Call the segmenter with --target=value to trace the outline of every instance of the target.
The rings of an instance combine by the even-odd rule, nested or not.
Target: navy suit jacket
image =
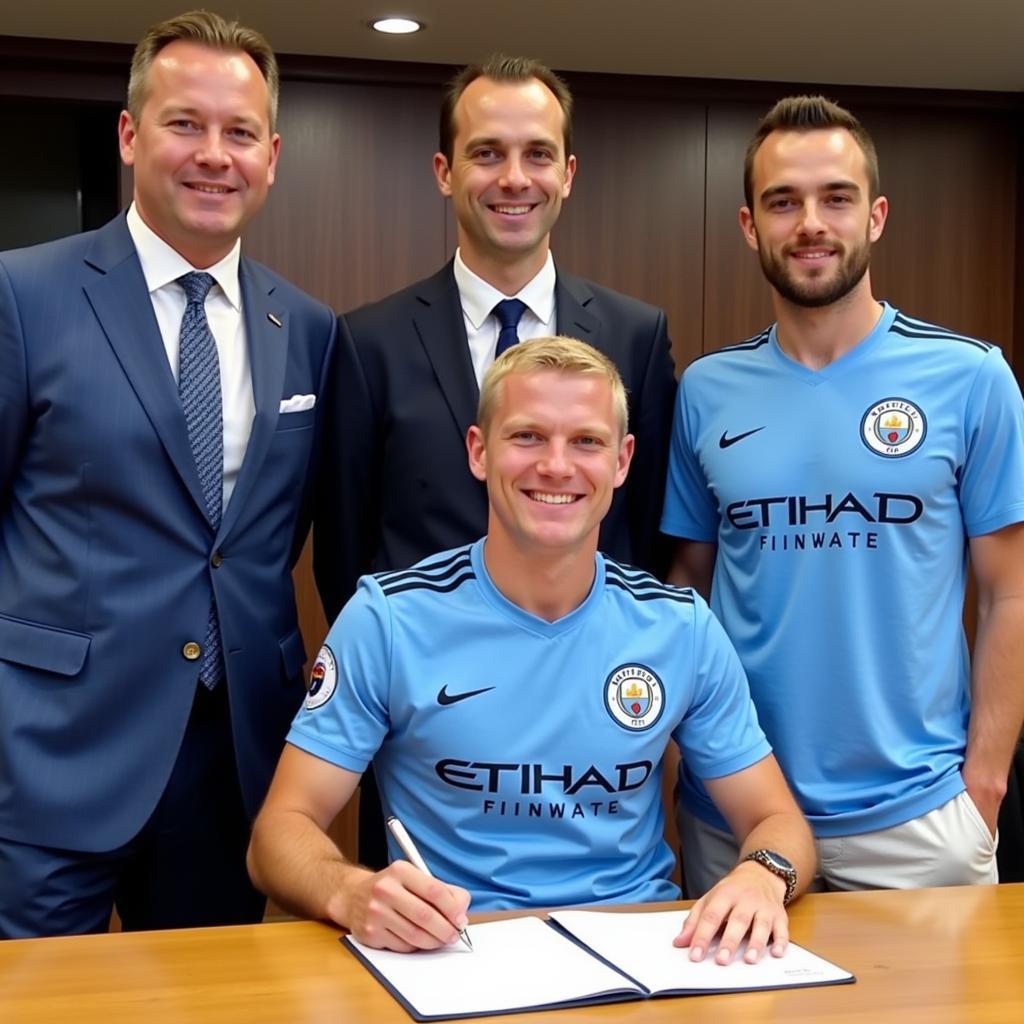
[[[241,260],[240,277],[256,413],[243,465],[218,531],[208,521],[180,401],[132,240],[123,215],[100,230],[0,255],[0,836],[22,842],[86,851],[111,850],[132,838],[151,815],[172,770],[195,695],[199,663],[183,656],[186,643],[203,640],[212,590],[219,612],[239,779],[246,806],[254,815],[268,786],[290,720],[301,700],[304,657],[290,571],[308,516],[306,480],[319,431],[323,390],[338,328],[332,312],[254,261]],[[281,400],[298,394],[319,396],[312,410],[279,415]]]
[[[475,422],[479,391],[473,371],[457,287],[450,262],[439,273],[383,300],[345,315],[354,346],[338,358],[332,381],[314,532],[314,560],[317,583],[329,621],[334,619],[364,573],[407,567],[430,554],[475,540],[487,531],[487,490],[469,471],[465,443],[467,429]],[[661,310],[556,269],[556,325],[559,333],[586,341],[609,356],[618,367],[628,391],[630,429],[636,436],[636,452],[627,482],[617,492],[600,532],[600,548],[616,559],[662,573],[665,551],[659,532],[675,387],[665,316]]]

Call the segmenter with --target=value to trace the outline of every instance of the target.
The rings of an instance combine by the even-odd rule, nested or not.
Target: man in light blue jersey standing
[[[1024,417],[1019,389],[998,348],[912,318],[873,298],[868,270],[871,246],[882,235],[888,210],[872,141],[854,116],[822,98],[803,96],[781,100],[762,122],[747,152],[741,227],[773,290],[777,323],[747,342],[709,354],[689,367],[680,383],[662,531],[680,538],[671,579],[707,595],[743,661],[762,725],[816,835],[820,869],[815,888],[853,889],[995,882],[996,823],[1024,707]],[[679,814],[687,887],[693,896],[711,886],[716,868],[734,861],[736,846],[694,772],[681,769]],[[961,624],[968,553],[978,584],[978,633],[972,669]]]
[[[700,960],[721,926],[717,962],[728,962],[748,934],[747,958],[783,951],[787,940],[786,904],[814,872],[811,836],[763,738],[735,652],[701,598],[597,553],[598,526],[629,469],[634,447],[621,377],[607,357],[581,342],[557,337],[512,347],[485,376],[478,418],[467,437],[470,470],[488,486],[488,534],[480,541],[424,560],[412,569],[365,577],[329,634],[317,660],[306,705],[296,718],[250,847],[249,866],[255,883],[295,913],[336,921],[369,945],[406,951],[455,941],[471,898],[475,910],[676,899],[660,797],[661,763],[667,744],[676,740],[739,840],[740,852],[675,940]],[[372,758],[386,812],[403,820],[438,882],[402,859],[378,873],[346,862],[324,831],[351,796]]]

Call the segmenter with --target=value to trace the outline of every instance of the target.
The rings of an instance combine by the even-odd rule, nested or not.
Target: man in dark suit
[[[556,334],[579,337],[605,353],[616,364],[629,394],[629,417],[636,436],[636,454],[628,483],[619,490],[601,529],[600,548],[616,559],[660,573],[663,569],[657,509],[663,493],[674,386],[665,318],[662,311],[557,269],[550,254],[550,233],[571,190],[577,162],[572,149],[571,96],[563,81],[535,60],[501,57],[464,69],[449,86],[440,113],[440,150],[433,159],[440,192],[452,200],[458,224],[458,248],[453,260],[434,276],[347,316],[356,358],[350,365],[339,352],[319,483],[324,488],[314,529],[314,558],[317,582],[329,621],[335,618],[362,573],[404,568],[432,553],[472,541],[487,531],[486,489],[468,471],[465,438],[474,417],[481,379],[499,351],[521,339]],[[380,818],[361,815],[361,855],[367,863],[381,865],[385,856]]]
[[[266,791],[287,727],[302,697],[303,644],[299,633],[290,570],[308,520],[306,482],[337,325],[330,311],[260,265],[239,257],[239,234],[264,201],[278,161],[276,59],[262,35],[206,12],[192,12],[152,28],[137,48],[119,134],[122,159],[135,170],[134,200],[128,212],[98,231],[0,255],[0,936],[14,937],[104,931],[115,903],[126,929],[258,921],[264,902],[248,883],[244,863],[249,824]]]

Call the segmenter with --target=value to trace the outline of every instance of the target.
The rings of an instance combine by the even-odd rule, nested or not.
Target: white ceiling
[[[207,5],[263,31],[279,53],[290,53],[461,64],[496,51],[534,56],[559,69],[711,78],[1014,91],[1024,91],[1024,0],[848,0],[829,3],[810,0],[513,0],[499,4],[473,0],[206,0]],[[188,8],[191,0],[5,0],[0,11],[0,34],[133,43],[150,23]],[[414,37],[384,37],[365,28],[368,18],[386,14],[404,14],[424,20],[428,29]]]

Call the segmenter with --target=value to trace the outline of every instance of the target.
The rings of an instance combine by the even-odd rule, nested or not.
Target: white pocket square
[[[287,399],[282,399],[280,403],[279,413],[284,414],[304,411],[313,408],[316,402],[316,394],[300,395],[296,394]]]

